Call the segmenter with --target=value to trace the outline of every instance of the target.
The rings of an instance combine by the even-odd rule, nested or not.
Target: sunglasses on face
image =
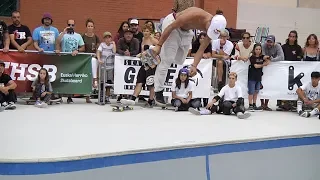
[[[74,27],[76,25],[72,24],[68,24],[68,26],[70,26]]]

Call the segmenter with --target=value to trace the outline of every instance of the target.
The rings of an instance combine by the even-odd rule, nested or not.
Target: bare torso
[[[207,12],[202,9],[196,7],[192,7],[176,14],[176,21],[180,26],[181,29],[185,30],[196,29],[204,31],[206,31],[210,24],[213,15]]]

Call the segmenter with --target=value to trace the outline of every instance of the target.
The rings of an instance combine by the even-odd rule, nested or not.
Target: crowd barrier
[[[24,53],[13,51],[9,53],[4,53],[0,51],[0,59],[5,62],[5,70],[18,85],[16,92],[31,92],[31,84],[35,79],[41,67],[45,68],[48,70],[54,91],[54,93],[61,94],[92,94],[92,70],[91,59],[94,54],[86,53],[80,53],[76,56],[73,56],[69,53],[63,53],[57,54],[53,52],[46,52],[40,53],[36,51],[27,51]],[[296,89],[303,84],[311,81],[310,75],[312,71],[319,71],[320,67],[320,62],[286,61],[274,62],[263,68],[263,75],[262,79],[263,89],[260,89],[259,98],[297,100]],[[133,94],[139,69],[142,64],[139,58],[134,57],[120,56],[114,54],[109,57],[114,59],[115,64],[114,77],[114,94]],[[195,90],[193,94],[195,98],[206,98],[210,97],[211,91],[211,78],[216,79],[216,68],[212,66],[215,61],[214,59],[202,59],[198,67],[203,76],[199,74],[192,78],[196,85]],[[237,61],[233,60],[229,71],[227,66],[225,73],[231,71],[238,73],[238,79],[237,84],[240,85],[246,98],[247,96],[247,87],[249,62]],[[172,64],[168,71],[165,84],[164,96],[171,97],[171,86],[177,75],[180,68],[193,62],[193,58],[187,58],[183,65]],[[106,81],[101,78],[101,83],[99,83],[99,95],[102,104],[105,92],[104,90],[105,84],[101,84]],[[149,93],[144,86],[141,95],[148,95]],[[99,65],[99,74],[106,65]]]

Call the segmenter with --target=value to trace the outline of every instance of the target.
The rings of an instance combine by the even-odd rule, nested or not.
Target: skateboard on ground
[[[55,104],[59,104],[64,102],[63,101],[62,98],[58,98],[60,99],[51,100],[53,99],[49,100],[49,104],[48,102],[49,105]],[[21,98],[21,100],[25,101],[27,105],[34,105],[36,101],[37,100],[31,99],[27,98],[29,99]]]
[[[127,110],[133,110],[133,107],[130,107],[130,105],[120,104],[111,104],[112,108],[113,106],[112,111],[119,112],[121,112]]]

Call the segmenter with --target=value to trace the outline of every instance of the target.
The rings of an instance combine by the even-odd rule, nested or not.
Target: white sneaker
[[[36,107],[41,108],[41,101],[39,101],[37,100],[34,105]]]
[[[48,104],[44,102],[41,102],[40,104],[40,108],[47,108]]]
[[[188,111],[195,115],[201,115],[200,111],[197,110],[193,108],[189,108]]]
[[[5,109],[3,106],[2,107],[0,103],[0,112],[4,111]]]
[[[135,105],[135,101],[128,99],[121,99],[120,102],[125,105]]]

